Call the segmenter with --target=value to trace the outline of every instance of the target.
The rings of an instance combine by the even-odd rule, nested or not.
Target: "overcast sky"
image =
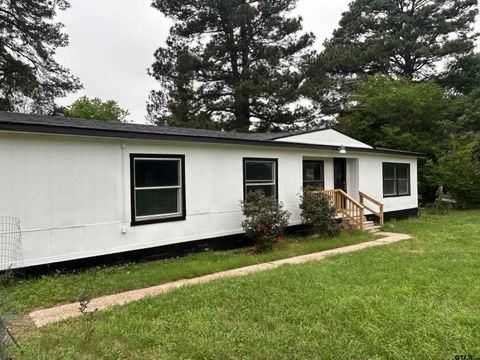
[[[69,47],[57,50],[57,59],[64,66],[70,69],[83,83],[85,89],[57,101],[62,105],[68,105],[80,96],[96,97],[116,100],[123,107],[129,109],[131,121],[140,123],[145,122],[145,105],[149,91],[158,86],[153,79],[147,75],[147,68],[152,64],[154,51],[164,44],[171,22],[158,11],[150,6],[150,0],[70,0],[71,8],[60,14],[59,19],[65,26],[65,31],[69,36]],[[325,38],[330,36],[338,23],[341,13],[347,9],[349,0],[320,1],[316,0],[299,0],[297,12],[304,18],[304,27],[306,31],[312,31],[317,37],[317,49]]]
[[[145,122],[145,105],[149,91],[159,86],[147,74],[147,68],[152,64],[154,51],[164,44],[171,23],[158,11],[150,6],[150,0],[70,0],[71,8],[59,15],[59,19],[65,26],[65,31],[69,36],[70,46],[58,50],[57,59],[64,66],[70,69],[83,83],[84,89],[58,101],[62,105],[68,105],[81,96],[98,97],[104,100],[111,99],[116,100],[123,107],[130,111],[130,120],[139,123]],[[299,0],[297,11],[304,19],[304,30],[313,32],[317,37],[316,48],[320,49],[324,39],[330,37],[339,22],[342,12],[348,9],[349,0]]]

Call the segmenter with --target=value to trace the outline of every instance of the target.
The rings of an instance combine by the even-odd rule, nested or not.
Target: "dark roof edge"
[[[217,144],[234,144],[256,146],[278,147],[283,148],[304,148],[311,149],[338,150],[338,146],[330,145],[323,145],[307,144],[288,142],[280,142],[269,140],[252,140],[242,139],[220,138],[204,136],[193,136],[162,134],[130,131],[107,130],[103,129],[79,128],[67,126],[48,125],[16,123],[12,122],[0,122],[0,131],[36,133],[62,135],[85,136],[105,138],[119,138],[143,140],[156,140],[198,142]],[[425,155],[420,153],[407,151],[378,148],[368,148],[346,147],[346,150],[358,152],[375,153],[381,153],[417,157],[425,157]]]

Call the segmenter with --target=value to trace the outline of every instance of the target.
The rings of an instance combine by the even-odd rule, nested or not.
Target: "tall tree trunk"
[[[235,130],[239,132],[249,132],[250,126],[250,107],[249,98],[244,89],[241,83],[239,87],[235,92],[235,126]]]
[[[237,113],[236,122],[237,122],[237,126],[235,130],[242,132],[248,132],[251,124],[250,119],[250,100],[249,89],[246,88],[246,83],[249,79],[250,73],[249,45],[248,41],[247,26],[248,18],[245,12],[240,29],[240,45],[239,43],[241,62],[241,73],[239,73],[239,85],[235,92],[235,105]]]
[[[407,52],[404,57],[404,70],[403,68],[404,73],[403,75],[411,79],[412,79],[415,73],[415,65],[410,52]]]

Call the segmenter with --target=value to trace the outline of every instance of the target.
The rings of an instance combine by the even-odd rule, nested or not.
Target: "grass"
[[[273,252],[262,254],[252,254],[250,249],[241,249],[229,251],[211,251],[193,254],[179,258],[143,263],[133,263],[122,265],[89,269],[78,273],[56,274],[19,282],[8,288],[9,301],[0,301],[0,313],[17,312],[23,313],[38,308],[45,308],[61,303],[74,302],[82,289],[88,288],[90,296],[95,297],[156,285],[176,280],[195,277],[216,272],[255,264],[349,245],[375,239],[371,234],[356,232],[344,232],[339,238],[329,239],[288,237],[282,242],[277,244]]]
[[[99,312],[94,319],[94,333],[86,342],[81,317],[45,327],[38,334],[42,356],[50,359],[319,359],[455,359],[455,355],[466,354],[480,358],[480,211],[464,211],[445,216],[426,215],[419,219],[387,223],[387,230],[412,233],[415,239],[409,241],[329,258],[321,262],[286,266],[241,278],[220,280],[196,286],[182,288],[169,293]],[[30,358],[38,343],[32,338],[25,343],[23,357]]]

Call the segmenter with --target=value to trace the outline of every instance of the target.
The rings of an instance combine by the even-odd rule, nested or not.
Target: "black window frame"
[[[130,156],[130,177],[131,185],[130,183],[131,193],[131,226],[135,226],[178,221],[182,221],[186,219],[186,194],[185,171],[185,155],[181,154],[156,154],[132,153]],[[135,159],[168,159],[166,160],[175,159],[180,160],[180,169],[181,173],[180,175],[181,185],[180,189],[181,199],[180,203],[181,207],[180,215],[176,216],[163,216],[159,215],[158,218],[144,219],[146,220],[137,219],[136,212],[136,199],[135,192],[136,194],[135,181]]]
[[[406,197],[411,196],[412,183],[411,180],[411,163],[402,163],[386,162],[382,162],[382,179],[383,197],[386,198]],[[388,179],[388,181],[394,181],[396,185],[395,188],[395,194],[385,194],[385,166],[394,166],[395,171],[394,172],[394,179]],[[408,193],[403,194],[399,194],[399,188],[398,184],[399,180],[405,180],[398,178],[398,166],[407,166],[408,172]]]
[[[246,176],[246,163],[250,161],[261,162],[273,162],[274,164],[274,178],[275,182],[274,186],[275,194],[275,198],[278,202],[278,159],[276,158],[258,158],[246,157],[248,158],[243,158],[243,164],[242,162],[243,172],[243,198],[245,202],[247,199],[247,185],[248,187]]]
[[[302,187],[304,188],[308,186],[309,185],[305,186],[305,182],[321,182],[323,186],[322,186],[321,190],[325,190],[325,161],[323,160],[303,160],[302,165]],[[321,180],[305,180],[306,170],[305,164],[307,163],[316,163],[321,164],[322,171],[321,172]]]

